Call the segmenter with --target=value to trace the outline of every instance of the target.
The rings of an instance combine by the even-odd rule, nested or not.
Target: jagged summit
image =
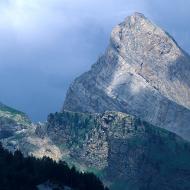
[[[139,12],[135,12],[131,15],[126,17],[123,22],[122,22],[118,25],[124,25],[125,23],[129,23],[129,21],[132,25],[132,23],[136,23],[137,21],[144,20],[148,20],[148,18],[143,14]]]
[[[137,73],[143,77],[154,87],[160,91],[160,93],[167,97],[169,99],[189,109],[190,105],[190,62],[189,56],[184,53],[169,34],[157,26],[153,24],[145,17],[138,13],[133,14],[135,15],[130,16],[121,24],[115,27],[112,32],[111,37],[111,42],[109,48],[111,52],[113,48],[116,53],[117,51],[119,57],[129,64],[135,69]],[[173,93],[174,90],[177,93]]]
[[[145,15],[142,13],[138,12],[134,12],[132,16],[133,16],[141,18],[145,18],[146,19]]]
[[[131,15],[126,17],[124,21],[118,25],[121,25],[125,23],[129,23],[134,24],[138,22],[139,21],[144,21],[142,20],[149,21],[150,22],[148,18],[143,14],[139,12],[135,12]]]
[[[180,48],[169,34],[154,24],[141,14],[136,13],[131,16],[127,17],[125,21],[115,27],[111,34],[110,44],[105,53],[92,67],[90,71],[82,75],[73,82],[68,91],[64,104],[63,109],[72,111],[89,112],[119,111],[135,115],[156,126],[163,127],[182,136],[183,137],[190,140],[190,126],[189,122],[190,114],[190,57]]]

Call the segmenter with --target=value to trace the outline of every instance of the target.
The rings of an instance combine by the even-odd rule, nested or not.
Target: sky
[[[90,69],[91,65],[96,62],[97,58],[103,54],[109,43],[109,39],[112,28],[134,12],[141,12],[155,23],[163,28],[170,33],[184,50],[190,53],[190,40],[189,36],[190,32],[190,13],[189,9],[190,5],[190,0],[91,0],[0,0],[0,102],[27,113],[33,121],[44,121],[49,113],[60,111],[64,101],[65,95],[70,83],[78,76],[84,72]]]

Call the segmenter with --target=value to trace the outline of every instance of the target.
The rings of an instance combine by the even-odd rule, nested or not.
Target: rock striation
[[[91,70],[78,77],[71,85],[69,89],[64,103],[63,110],[92,113],[110,111],[118,111],[128,113],[139,117],[152,124],[174,132],[184,138],[190,141],[190,126],[189,122],[190,114],[190,57],[180,48],[172,37],[166,32],[151,22],[143,14],[136,13],[131,16],[127,17],[125,21],[115,27],[112,32],[109,46],[103,56],[92,66]]]

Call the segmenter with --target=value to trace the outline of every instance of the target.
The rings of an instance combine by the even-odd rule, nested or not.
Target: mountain
[[[59,150],[52,142],[48,137],[44,138],[40,138],[35,134],[36,128],[41,128],[39,127],[45,125],[41,123],[37,124],[32,123],[32,122],[26,114],[22,112],[7,106],[1,103],[0,104],[0,140],[5,148],[13,152],[17,150],[21,150],[24,155],[28,156],[32,155],[39,158],[42,158],[43,156],[47,156],[55,160],[60,160],[61,158],[61,154]]]
[[[0,132],[2,145],[13,152],[18,149],[26,156],[42,157],[47,156],[57,160],[65,160],[70,166],[75,165],[77,169],[83,172],[92,172],[99,176],[111,190],[185,190],[190,189],[190,126],[189,122],[190,114],[190,58],[177,44],[171,36],[160,28],[153,24],[143,15],[136,12],[134,15],[127,17],[125,21],[114,28],[111,37],[110,44],[104,55],[93,65],[90,71],[77,78],[70,87],[65,100],[62,112],[49,115],[46,123],[32,124],[25,114],[0,104]]]
[[[136,13],[131,16],[127,17],[125,21],[115,27],[112,32],[109,46],[103,56],[92,66],[91,70],[78,77],[72,84],[69,89],[64,103],[63,110],[76,111],[74,112],[102,113],[106,111],[118,111],[123,112],[137,116],[151,124],[157,126],[164,128],[179,135],[185,139],[190,140],[190,126],[189,122],[190,114],[190,57],[181,49],[170,35],[154,24],[143,15],[139,13]]]
[[[11,136],[1,139],[5,148],[9,149],[13,152],[18,149],[26,156],[32,155],[36,157],[40,157],[47,156],[56,160],[64,160],[71,166],[75,165],[77,169],[83,172],[92,172],[99,176],[102,181],[113,190],[125,190],[129,189],[136,190],[161,190],[159,189],[168,190],[183,190],[190,189],[190,165],[189,161],[190,153],[190,143],[173,133],[161,128],[152,125],[134,116],[119,112],[91,113],[81,113],[65,111],[61,113],[50,114],[46,123],[37,125],[31,124],[27,129],[12,134]]]
[[[5,105],[1,103],[0,104],[0,139],[3,138],[11,136],[20,131],[23,131],[28,128],[31,124],[32,123],[27,116],[27,115],[22,112],[19,111]]]
[[[69,189],[67,190],[76,189],[84,189],[88,190],[95,189],[106,190],[99,179],[95,175],[91,173],[83,173],[79,172],[74,168],[68,167],[66,163],[62,162],[57,163],[52,160],[60,161],[64,158],[63,151],[51,140],[44,129],[47,129],[46,124],[40,123],[36,124],[32,123],[26,114],[22,112],[12,108],[0,103],[0,165],[1,169],[0,176],[0,189],[19,189],[17,190],[26,189]],[[35,159],[37,158],[42,158],[44,159]],[[43,130],[44,134],[41,134]],[[2,142],[3,148],[1,145]],[[47,158],[43,158],[44,156]],[[50,158],[54,160],[48,159]]]
[[[183,190],[190,189],[190,164],[189,160],[190,156],[190,143],[186,141],[174,134],[164,129],[159,128],[128,114],[117,112],[107,112],[99,114],[78,113],[65,111],[62,113],[57,113],[49,115],[47,124],[43,131],[41,127],[41,131],[42,137],[46,133],[59,148],[62,152],[62,159],[66,161],[70,164],[74,164],[79,169],[83,171],[92,171],[99,176],[103,180],[105,184],[109,185],[111,190],[129,190],[127,189],[136,190],[161,190]]]
[[[5,119],[14,121],[18,124],[22,125],[26,125],[26,126],[31,124],[31,122],[27,115],[26,114],[22,112],[7,106],[1,103],[0,104],[0,116],[1,118],[5,118]]]

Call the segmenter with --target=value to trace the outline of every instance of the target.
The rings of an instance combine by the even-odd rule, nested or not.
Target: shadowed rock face
[[[189,122],[190,114],[190,58],[176,43],[171,36],[161,29],[153,24],[140,13],[135,13],[134,15],[127,17],[125,21],[114,28],[111,35],[110,45],[103,56],[94,64],[89,72],[85,73],[75,80],[69,89],[66,98],[63,108],[65,110],[84,112],[92,112],[119,111],[135,115],[156,126],[165,128],[181,136],[186,139],[190,140],[190,126]]]
[[[100,175],[101,178],[110,185],[111,183],[110,189],[115,190],[126,190],[130,189],[135,190],[161,190],[159,189],[168,190],[185,190],[190,188],[190,164],[188,159],[190,155],[190,143],[184,140],[173,133],[168,131],[151,125],[133,116],[118,112],[109,112],[98,114],[91,114],[68,112],[62,112],[64,113],[49,114],[47,125],[45,130],[51,139],[63,152],[62,159],[74,163],[79,168],[86,170],[95,172]]]

